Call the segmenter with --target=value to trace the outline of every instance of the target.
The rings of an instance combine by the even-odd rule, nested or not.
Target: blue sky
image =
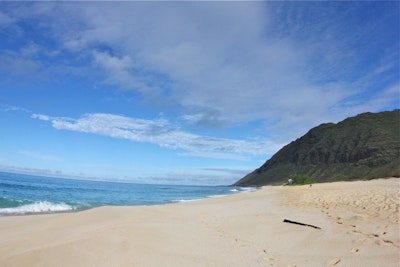
[[[146,183],[191,184],[231,184],[262,164],[283,146],[303,135],[311,128],[325,122],[336,122],[363,112],[377,112],[399,108],[399,2],[295,2],[12,2],[2,1],[0,9],[0,170],[66,177],[105,179]]]

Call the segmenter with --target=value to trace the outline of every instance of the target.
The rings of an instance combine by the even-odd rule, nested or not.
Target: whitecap
[[[207,197],[209,198],[215,198],[227,196],[226,194],[221,194],[219,195],[211,195]]]
[[[53,203],[46,201],[38,201],[40,202],[36,202],[17,207],[7,208],[1,208],[0,211],[0,215],[16,215],[31,214],[44,213],[63,212],[75,210],[76,208],[65,203]]]

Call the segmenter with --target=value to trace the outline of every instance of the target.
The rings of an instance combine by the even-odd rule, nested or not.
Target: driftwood
[[[311,227],[317,229],[321,229],[320,227],[308,224],[303,223],[290,220],[284,219],[283,222],[295,224],[305,226]]]

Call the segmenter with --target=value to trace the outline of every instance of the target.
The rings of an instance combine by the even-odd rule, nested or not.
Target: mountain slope
[[[286,183],[289,178],[296,174],[306,175],[316,182],[322,182],[344,180],[369,179],[381,177],[400,176],[400,109],[388,112],[374,113],[364,113],[354,117],[348,118],[336,124],[331,123],[323,124],[312,129],[308,133],[284,147],[262,166],[235,183],[240,186],[278,184]]]

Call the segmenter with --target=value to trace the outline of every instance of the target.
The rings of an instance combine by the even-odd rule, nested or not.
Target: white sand
[[[184,266],[375,266],[399,266],[400,259],[399,222],[399,199],[400,179],[393,178],[368,181],[346,182],[289,187],[265,187],[255,192],[238,194],[230,196],[170,205],[141,207],[104,207],[76,213],[7,217],[0,217],[0,266]],[[282,222],[284,218],[322,227],[322,230]]]

